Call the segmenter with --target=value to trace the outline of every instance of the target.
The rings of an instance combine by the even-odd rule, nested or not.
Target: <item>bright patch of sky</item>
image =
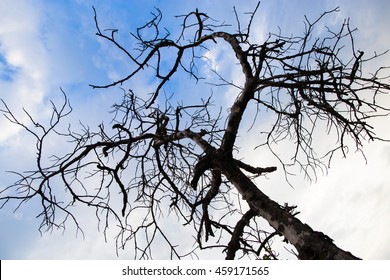
[[[229,30],[235,29],[234,5],[240,15],[256,7],[257,1],[197,1],[159,0],[131,1],[120,0],[100,1],[75,0],[63,1],[35,0],[1,0],[0,5],[0,96],[22,121],[29,121],[20,108],[24,108],[39,121],[46,122],[50,112],[49,99],[61,103],[60,86],[68,95],[75,112],[66,119],[77,127],[79,120],[93,127],[103,121],[110,122],[108,112],[112,103],[122,98],[122,92],[117,88],[106,90],[93,90],[88,84],[104,84],[125,76],[133,67],[123,56],[108,43],[96,37],[92,4],[96,9],[101,28],[119,28],[118,38],[126,45],[132,46],[130,32],[144,23],[158,7],[163,13],[163,24],[173,35],[178,33],[179,18],[173,17],[198,9],[206,12],[213,18],[233,25]],[[385,143],[371,143],[365,148],[368,164],[360,156],[350,153],[348,159],[335,159],[327,177],[320,176],[317,182],[312,184],[297,178],[295,189],[290,188],[279,173],[279,178],[273,174],[260,182],[266,193],[281,203],[287,202],[298,204],[302,219],[316,229],[323,231],[335,240],[337,245],[363,258],[376,259],[386,259],[390,258],[390,200],[390,180],[387,172],[390,166],[390,146]],[[39,222],[35,217],[38,213],[39,202],[32,201],[14,212],[15,204],[10,204],[0,211],[0,259],[108,259],[117,258],[113,238],[115,232],[110,232],[106,243],[102,233],[95,230],[97,224],[88,211],[80,211],[80,218],[85,224],[85,240],[71,227],[64,232],[38,233]],[[387,28],[390,24],[390,2],[385,0],[359,1],[263,0],[253,26],[254,38],[260,42],[271,32],[278,32],[279,27],[286,35],[303,33],[304,14],[313,19],[325,11],[340,6],[340,12],[328,18],[326,24],[336,26],[350,16],[352,25],[358,27],[356,43],[368,53],[384,52],[390,44]],[[12,184],[14,179],[6,170],[26,170],[34,166],[34,143],[32,139],[4,118],[0,118],[0,126],[3,130],[0,136],[0,188]],[[209,59],[203,61],[200,70],[204,75],[212,77],[216,69],[228,80],[239,84],[243,79],[226,45],[210,47],[204,55]],[[176,93],[174,101],[190,102],[197,96],[211,94],[210,87],[194,80],[184,85],[178,78],[172,80],[166,89],[168,94]],[[141,95],[152,91],[155,80],[142,74],[125,85]],[[229,105],[236,96],[236,90],[218,86],[214,91],[214,97]],[[390,136],[387,127],[388,120],[378,120],[378,135]],[[252,150],[244,148],[241,153],[247,155],[248,162],[258,163],[258,155],[251,156]],[[255,137],[243,140],[246,148],[256,146]],[[271,165],[274,159],[261,155],[262,160]],[[131,254],[125,251],[119,253],[119,258],[128,258]],[[385,60],[379,61],[384,65],[390,65],[390,57],[386,55]],[[56,143],[52,143],[52,150],[60,149]],[[217,254],[204,256],[208,258],[221,257]]]

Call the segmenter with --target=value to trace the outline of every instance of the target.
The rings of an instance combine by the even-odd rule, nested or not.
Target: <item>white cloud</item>
[[[22,106],[37,120],[47,123],[50,115],[51,107],[47,100],[49,98],[59,99],[59,87],[73,83],[85,82],[85,76],[95,73],[92,68],[89,73],[85,65],[88,61],[88,57],[82,57],[81,52],[80,38],[81,32],[61,33],[68,27],[65,22],[56,21],[56,15],[60,16],[63,10],[53,10],[52,18],[48,18],[45,9],[50,6],[47,2],[45,8],[40,1],[0,1],[0,50],[2,59],[6,67],[14,69],[5,80],[0,80],[0,98],[4,100],[15,115],[21,122],[31,125],[27,116],[22,110]],[[2,175],[0,184],[2,188],[13,183],[18,178],[7,173],[3,174],[6,170],[30,170],[35,161],[35,140],[22,131],[20,127],[12,124],[2,116],[0,122],[2,129],[0,136],[0,154],[2,158],[0,168]],[[15,214],[17,219],[13,221],[12,216],[7,217],[1,216],[3,226],[8,229],[1,234],[11,243],[16,242],[14,246],[16,251],[12,252],[14,258],[27,258],[31,255],[44,258],[40,253],[48,244],[47,240],[50,236],[41,239],[38,230],[38,221],[30,223],[31,213],[34,213],[39,205],[31,201],[31,205],[20,208]],[[63,237],[54,236],[50,244],[50,255],[46,250],[46,257],[55,255],[53,243],[62,244]],[[34,244],[38,244],[43,247],[36,253],[30,253],[25,249]],[[79,247],[79,243],[74,241],[74,248]],[[65,147],[56,145],[56,150]],[[18,242],[25,245],[18,247]],[[18,205],[11,202],[10,206]],[[93,119],[92,114],[87,115]],[[19,229],[23,224],[23,230]],[[99,111],[95,110],[96,115]],[[14,232],[18,232],[17,236]]]
[[[48,59],[45,48],[40,39],[39,29],[40,23],[38,10],[36,9],[39,4],[33,5],[31,1],[1,1],[0,11],[4,11],[0,18],[0,51],[6,63],[12,68],[16,69],[9,79],[5,81],[0,81],[2,89],[1,94],[1,98],[5,100],[10,107],[24,107],[35,114],[36,107],[41,103],[47,88],[48,70],[47,72]],[[6,131],[0,137],[0,142],[15,134],[19,130],[15,127],[10,127],[8,121],[1,117],[0,124]],[[24,120],[28,119],[25,115]]]
[[[339,246],[363,258],[382,258],[386,253],[388,258],[390,251],[390,247],[383,244],[389,244],[390,238],[384,236],[381,232],[388,232],[390,228],[390,221],[384,217],[390,210],[388,197],[390,197],[390,189],[386,187],[390,182],[385,174],[389,166],[389,146],[380,143],[370,145],[365,149],[368,161],[367,165],[359,154],[350,154],[347,159],[342,159],[334,161],[328,176],[322,178],[315,184],[297,190],[296,199],[299,208],[302,212],[301,217],[313,228],[324,232],[334,239]]]
[[[0,51],[9,65],[16,69],[12,74],[12,80],[0,81],[1,90],[0,95],[16,112],[22,105],[34,115],[43,119],[49,111],[42,102],[62,85],[71,87],[76,83],[88,83],[99,82],[102,73],[94,67],[92,57],[87,56],[88,48],[96,47],[83,34],[88,37],[90,25],[84,22],[79,27],[86,28],[76,31],[66,24],[74,14],[67,14],[50,6],[51,13],[49,20],[41,1],[27,1],[1,0],[0,5]],[[386,216],[390,209],[387,173],[390,162],[389,146],[376,144],[367,149],[368,165],[353,155],[347,160],[335,160],[328,177],[319,179],[318,183],[310,186],[304,181],[293,190],[284,181],[281,172],[269,175],[270,180],[259,185],[273,198],[282,203],[287,201],[298,204],[302,219],[312,225],[314,229],[321,230],[330,235],[342,248],[367,258],[390,258],[388,234],[390,225]],[[64,236],[60,231],[41,238],[37,230],[37,222],[29,223],[28,220],[34,218],[23,208],[15,214],[19,224],[8,226],[19,232],[19,240],[26,240],[19,252],[21,258],[61,258],[68,259],[99,258],[108,259],[115,258],[115,248],[113,242],[105,243],[101,232],[96,232],[96,221],[82,211],[81,218],[86,220],[87,233],[85,242],[81,237],[75,239],[74,231],[67,231]],[[8,160],[2,162],[1,170],[11,167],[23,167],[27,164],[26,155],[34,157],[34,151],[28,146],[15,126],[11,126],[4,118],[0,118],[0,126],[3,130],[0,136],[0,153]],[[78,86],[75,95],[70,92],[79,113],[86,113],[72,117],[77,122],[78,117],[93,123],[101,120],[102,110],[107,111],[112,100],[109,92],[85,98]],[[378,15],[381,8],[377,6],[375,12],[370,12],[368,21],[360,21],[364,16],[364,6],[361,2],[359,7],[340,8],[349,11],[354,19],[353,12],[360,11],[355,20],[356,25],[367,24],[370,28],[361,28],[367,38],[374,33],[374,38],[370,42],[380,47],[389,46],[385,28],[387,16],[378,23],[373,18]],[[232,65],[232,57],[225,53],[231,53],[228,47],[220,49],[218,44],[218,48],[211,48],[207,55],[210,68],[220,70],[220,74],[240,84],[242,77],[239,67]],[[270,11],[267,5],[261,4],[258,18],[252,29],[256,34],[256,41],[262,41],[265,29],[277,27],[267,23],[284,15],[282,23],[289,22],[287,18],[298,17],[297,29],[302,27],[302,12],[295,14],[291,11],[287,12],[278,5],[279,15]],[[262,154],[256,155],[251,151],[246,151],[250,163],[257,164],[274,165],[271,156]],[[223,8],[208,12],[212,17],[233,19],[232,4],[224,4]],[[115,67],[106,68],[109,57],[105,58],[94,55],[96,65],[100,63],[102,72],[113,73],[110,79],[119,77]],[[147,93],[153,89],[143,86],[147,80],[142,77],[134,83],[138,93]],[[229,105],[237,95],[231,91],[223,97]],[[387,133],[387,121],[379,121],[381,132]],[[255,146],[257,140],[255,136],[248,141]],[[125,252],[120,256],[125,258],[129,255]],[[13,231],[9,231],[8,238],[13,235]],[[92,21],[92,12],[87,19]],[[250,11],[241,7],[239,11]],[[243,148],[239,156],[245,153]],[[20,230],[22,222],[25,227]],[[1,184],[5,182],[3,176]]]
[[[355,154],[352,147],[346,159],[340,157],[334,157],[327,176],[319,174],[318,181],[310,184],[302,179],[303,175],[298,172],[294,179],[294,190],[283,179],[283,171],[279,169],[275,172],[268,175],[269,180],[258,180],[258,185],[267,195],[281,203],[287,202],[298,205],[298,209],[301,213],[298,217],[304,222],[309,224],[315,230],[322,231],[334,239],[336,244],[345,250],[349,250],[357,256],[368,259],[377,259],[390,258],[390,238],[386,235],[390,230],[390,223],[386,213],[390,212],[390,189],[387,187],[390,183],[387,175],[390,164],[389,144],[382,142],[367,142],[363,150],[367,158],[367,166],[363,157],[359,154]],[[380,10],[381,6],[365,2],[355,6],[355,2],[340,7],[342,11],[349,11],[331,19],[333,24],[340,24],[345,15],[350,15],[355,25],[360,26],[355,44],[369,53],[373,53],[373,49],[385,50],[388,46],[388,36],[376,36],[385,30],[384,26],[388,26],[389,17]],[[253,165],[268,166],[277,164],[271,156],[263,151],[254,151],[250,148],[255,146],[259,137],[252,133],[245,133],[240,139],[242,148],[238,156],[246,156],[245,160]],[[389,140],[388,118],[381,118],[373,122],[378,136]],[[390,65],[390,57],[386,56],[370,65],[369,69],[374,69],[380,65]],[[324,135],[320,136],[317,146],[322,151],[329,143],[331,137]],[[371,10],[370,15],[374,14],[378,16],[377,20],[372,19],[364,21],[360,20],[365,17],[364,6],[369,5]],[[288,154],[289,149],[279,145],[278,154]],[[389,100],[381,99],[383,105],[389,104]],[[373,32],[372,25],[376,26],[378,32]],[[366,36],[372,38],[368,40],[360,40]],[[363,35],[359,35],[359,30],[363,30]]]

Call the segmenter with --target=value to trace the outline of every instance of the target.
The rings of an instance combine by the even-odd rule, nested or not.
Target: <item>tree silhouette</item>
[[[337,9],[326,12],[313,21],[305,17],[304,33],[300,36],[286,36],[272,33],[262,42],[251,42],[251,36],[257,7],[247,17],[244,29],[236,9],[236,32],[226,32],[230,27],[197,10],[178,17],[182,23],[179,34],[171,34],[161,26],[162,13],[156,8],[151,20],[131,33],[132,47],[127,47],[116,38],[118,29],[101,29],[95,11],[96,35],[110,43],[127,57],[133,67],[125,77],[104,85],[90,85],[94,88],[107,88],[124,85],[144,71],[151,74],[155,88],[146,98],[132,90],[123,90],[123,100],[113,105],[113,126],[107,129],[102,123],[95,132],[83,125],[82,132],[59,128],[59,122],[73,110],[64,91],[64,102],[60,107],[54,104],[49,126],[40,125],[26,112],[32,124],[21,123],[4,101],[2,112],[12,122],[23,127],[36,138],[37,170],[14,174],[20,177],[14,184],[1,191],[2,208],[7,202],[17,200],[22,204],[39,197],[42,207],[40,229],[64,228],[71,219],[82,233],[75,205],[84,205],[96,209],[96,216],[106,231],[111,224],[118,226],[117,247],[133,246],[135,259],[152,258],[154,245],[164,243],[170,251],[171,258],[194,257],[199,249],[221,248],[226,254],[226,260],[244,256],[277,259],[279,254],[271,246],[273,239],[279,236],[294,246],[298,259],[358,259],[351,254],[337,247],[329,237],[297,219],[296,205],[281,205],[269,198],[256,183],[255,178],[269,174],[270,180],[276,171],[288,177],[290,167],[298,166],[305,176],[312,177],[317,168],[326,168],[326,163],[337,151],[346,154],[351,143],[359,151],[366,140],[383,140],[375,135],[369,119],[386,115],[390,111],[377,102],[377,98],[390,90],[382,68],[371,74],[364,74],[363,65],[381,55],[366,58],[363,51],[355,50],[354,31],[346,19],[337,31],[328,28],[322,38],[315,37],[317,25]],[[226,114],[216,104],[212,94],[196,103],[172,102],[167,87],[178,75],[200,82],[208,82],[211,87],[227,86],[236,90],[237,96]],[[213,46],[228,45],[242,73],[243,84],[228,81],[215,69],[211,69],[219,80],[218,84],[203,76],[201,69],[207,59],[204,54]],[[278,171],[276,166],[253,166],[238,157],[240,137],[245,137],[242,127],[245,120],[254,122],[251,127],[260,137],[255,149],[268,148],[283,169]],[[183,226],[194,230],[193,245],[188,252],[182,253],[179,239],[171,234],[163,223],[166,216],[177,216],[177,233]],[[329,150],[324,159],[317,156],[313,145],[318,132],[336,135],[338,144]],[[44,144],[54,135],[74,148],[63,155],[52,155],[48,162]],[[274,149],[282,141],[291,142],[294,147],[292,160],[287,160]],[[271,115],[273,122],[271,126],[258,130],[264,118],[260,116]],[[261,225],[260,220],[264,220],[271,226],[265,230]],[[189,244],[190,236],[185,236],[183,243]],[[189,98],[192,90],[189,86],[187,94]]]

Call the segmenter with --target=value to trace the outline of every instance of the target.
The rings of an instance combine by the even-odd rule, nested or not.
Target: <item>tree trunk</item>
[[[217,166],[230,182],[232,182],[244,199],[257,214],[267,220],[269,224],[289,241],[298,250],[298,259],[346,259],[353,260],[360,259],[349,253],[337,247],[330,238],[321,232],[315,231],[308,225],[303,223],[292,214],[270,198],[257,188],[255,184],[242,172],[232,159],[222,155],[217,155],[213,162]]]

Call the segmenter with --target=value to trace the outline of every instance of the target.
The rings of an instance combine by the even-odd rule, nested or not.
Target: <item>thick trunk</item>
[[[323,233],[315,231],[309,226],[303,223],[289,212],[258,189],[254,183],[242,172],[232,160],[228,160],[221,155],[214,159],[214,164],[220,168],[222,173],[226,176],[229,181],[232,182],[237,189],[253,210],[260,216],[267,220],[269,224],[287,239],[297,249],[299,259],[359,259],[353,255],[339,248],[334,244],[332,240]]]

